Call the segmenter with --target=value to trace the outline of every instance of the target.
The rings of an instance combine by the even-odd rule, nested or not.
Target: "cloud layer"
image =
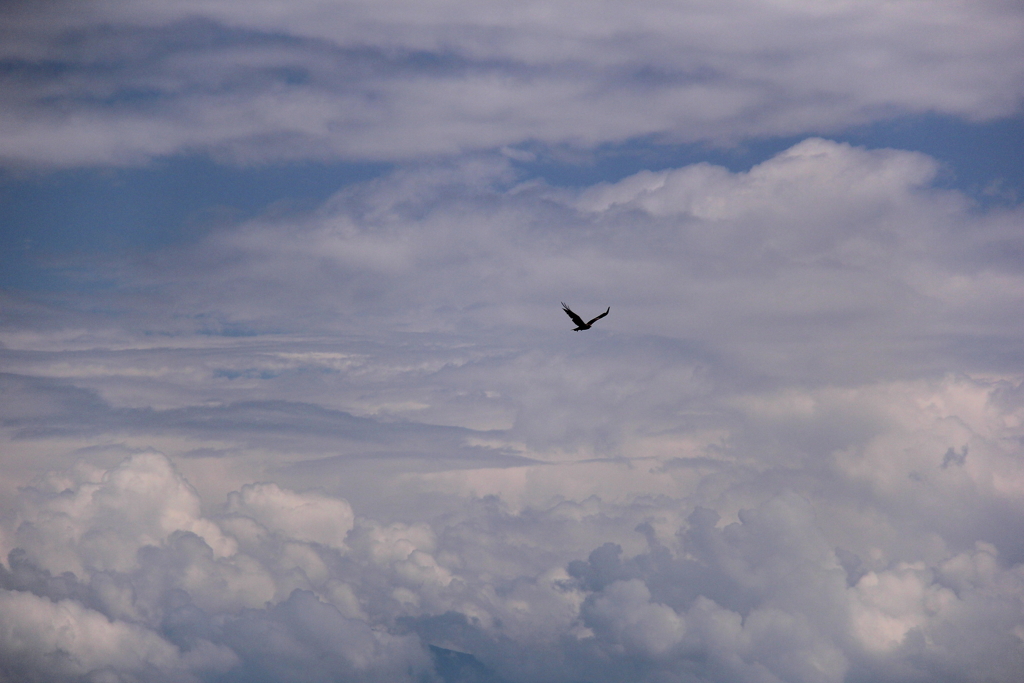
[[[520,155],[554,146],[583,149],[640,138],[668,141],[729,143],[752,137],[829,132],[898,115],[937,112],[979,121],[1016,114],[1023,94],[1020,41],[1024,18],[1017,4],[1001,0],[912,3],[865,2],[832,4],[747,2],[699,3],[493,3],[339,3],[310,0],[290,3],[286,11],[270,3],[175,2],[6,3],[0,70],[4,135],[0,155],[8,166],[134,165],[156,156],[201,152],[242,163],[288,159],[407,159],[516,145]]]
[[[49,256],[50,290],[0,292],[0,681],[76,682],[745,683],[1017,682],[1024,667],[1024,230],[1024,211],[1010,201],[982,207],[951,186],[956,170],[919,151],[851,146],[825,138],[866,124],[933,117],[965,125],[1019,115],[1024,89],[1024,12],[1012,1],[854,2],[332,2],[91,1],[4,2],[0,14],[0,167],[57,185],[78,182],[62,169],[136,167],[173,157],[166,179],[192,163],[263,164],[287,185],[308,178],[282,162],[389,162],[375,179],[346,185],[316,207],[284,204],[149,245],[146,250]],[[784,136],[800,142],[742,170],[703,163],[611,176],[583,187],[532,178],[530,168],[581,168],[606,153],[766,142]],[[594,330],[575,334],[558,301],[588,317],[612,307]],[[44,251],[54,246],[46,228],[24,229]],[[145,198],[121,222],[144,228]],[[168,200],[198,207],[215,191]]]
[[[820,413],[835,402],[884,412],[890,422],[841,449],[779,458],[731,449],[705,449],[705,456],[532,466],[535,471],[495,484],[506,499],[519,486],[520,499],[549,500],[511,507],[495,498],[467,496],[450,479],[434,491],[448,498],[446,513],[418,522],[385,522],[355,514],[344,500],[312,490],[304,494],[269,483],[247,484],[220,503],[204,501],[164,455],[141,452],[110,468],[54,472],[20,494],[8,563],[2,574],[4,673],[7,678],[126,680],[430,680],[473,670],[485,680],[596,680],[814,681],[938,679],[1011,681],[1024,659],[1024,551],[1017,534],[1024,510],[1017,445],[1024,408],[1018,387],[963,379],[913,387],[864,389],[842,397],[815,395]],[[600,494],[553,503],[544,488],[583,478]],[[608,465],[622,475],[639,468],[645,494],[599,479]],[[735,436],[751,431],[758,418],[780,431],[793,415],[749,415]],[[963,462],[945,463],[940,445],[963,442]],[[442,655],[473,653],[443,668]]]
[[[9,296],[11,316],[3,322],[4,397],[0,601],[0,679],[14,681],[681,681],[808,682],[943,680],[1013,682],[1024,664],[1024,451],[1024,378],[1020,374],[1022,281],[1019,207],[979,211],[961,194],[934,186],[938,164],[922,153],[859,148],[812,137],[744,173],[701,163],[569,191],[517,176],[505,159],[491,155],[413,166],[341,191],[314,212],[224,226],[196,242],[112,263],[85,264],[113,286],[41,300]],[[613,308],[594,330],[577,335],[556,304],[561,298],[583,313]]]
[[[1021,308],[1020,211],[1014,208],[979,214],[965,196],[933,186],[939,167],[932,158],[914,152],[863,149],[812,137],[744,173],[704,164],[637,175],[573,192],[517,178],[506,163],[493,157],[407,169],[342,191],[309,216],[261,219],[215,234],[188,251],[118,267],[114,274],[126,285],[161,292],[146,303],[164,328],[177,302],[204,302],[180,328],[230,334],[294,328],[312,332],[393,329],[420,332],[475,334],[484,328],[515,334],[511,327],[551,328],[551,291],[584,313],[613,305],[614,316],[600,323],[609,330],[634,330],[697,344],[757,372],[842,380],[947,369],[998,370],[1014,366]]]

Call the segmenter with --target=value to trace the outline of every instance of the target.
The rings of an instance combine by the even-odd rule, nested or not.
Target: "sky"
[[[1024,11],[1016,0],[425,1],[9,0],[0,9],[0,683],[311,683],[332,682],[487,683],[1016,683],[1024,663]],[[574,333],[561,301],[587,319],[611,309],[591,330]]]

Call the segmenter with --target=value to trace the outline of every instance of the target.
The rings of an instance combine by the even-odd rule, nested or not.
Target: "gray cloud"
[[[62,3],[8,5],[3,55],[4,141],[0,153],[9,165],[137,164],[155,156],[201,151],[243,163],[287,159],[405,159],[531,143],[588,148],[604,143],[652,136],[663,140],[733,142],[750,137],[832,131],[901,114],[939,112],[981,121],[1019,111],[1021,74],[1018,36],[1024,19],[1013,2],[941,3],[926,12],[879,3],[829,8],[784,8],[749,2],[719,3],[714,6],[604,3],[599,11],[570,4],[533,4],[512,10],[499,3],[444,3],[425,13],[420,6],[310,2],[292,3],[287,13],[224,2],[182,3],[75,3],[74,11],[61,11]]]

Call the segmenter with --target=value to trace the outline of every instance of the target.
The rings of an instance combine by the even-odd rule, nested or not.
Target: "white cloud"
[[[51,483],[53,493],[33,491],[25,513],[26,519],[18,528],[18,544],[27,550],[33,559],[58,572],[69,571],[80,574],[87,570],[129,571],[137,565],[136,551],[143,546],[164,543],[175,531],[188,531],[200,537],[221,556],[233,554],[236,544],[214,525],[200,516],[200,501],[193,488],[177,474],[165,457],[155,454],[140,454],[110,471],[75,481],[73,487],[61,490]]]
[[[877,2],[821,5],[738,2],[713,4],[603,3],[597,8],[570,3],[533,3],[513,10],[500,3],[371,3],[292,2],[287,10],[229,2],[165,3],[91,2],[61,14],[53,4],[8,6],[5,36],[4,141],[0,153],[9,163],[34,165],[133,164],[155,156],[202,150],[241,161],[339,158],[404,159],[529,143],[591,147],[650,135],[685,141],[735,141],[746,137],[831,131],[904,113],[940,112],[979,121],[1018,112],[1021,76],[1019,39],[1024,18],[1012,2],[947,0],[923,6]]]
[[[315,493],[297,493],[269,484],[252,484],[230,495],[220,522],[200,515],[198,497],[165,457],[150,453],[135,456],[99,476],[100,484],[78,482],[61,492],[28,491],[23,498],[16,538],[24,545],[11,557],[11,572],[4,572],[0,597],[6,604],[0,642],[11,673],[69,680],[85,675],[108,676],[113,680],[179,680],[175,672],[229,670],[264,666],[294,680],[315,680],[324,675],[358,676],[362,680],[399,680],[411,671],[428,665],[426,656],[416,640],[382,633],[359,608],[359,599],[337,579],[338,554],[316,549],[309,542],[341,545],[352,524],[351,507],[343,500]],[[284,538],[267,535],[232,537],[244,512],[258,517]],[[409,561],[422,573],[440,569],[416,555],[393,559],[399,573]],[[103,499],[100,514],[80,502],[78,514],[70,514],[68,501]],[[174,514],[182,495],[195,504],[188,514]],[[192,531],[198,528],[225,549],[219,556],[205,539]],[[159,535],[144,522],[159,508]],[[310,591],[322,592],[330,602],[341,601],[349,617]],[[60,585],[71,586],[73,598],[58,599],[69,590],[58,587],[53,577],[61,571]],[[102,543],[77,540],[100,536]],[[293,664],[299,673],[284,673]]]
[[[346,502],[312,492],[301,494],[284,490],[272,483],[246,485],[239,492],[231,494],[228,500],[228,509],[231,513],[250,517],[272,530],[278,530],[295,539],[343,548],[346,536],[353,526],[354,518],[351,506]]]
[[[614,582],[584,610],[585,623],[599,634],[625,647],[626,652],[656,657],[665,655],[681,641],[686,629],[685,621],[668,606],[651,602],[651,596],[645,584],[637,579]]]
[[[4,661],[0,674],[4,680],[76,681],[85,678],[96,681],[199,681],[201,674],[224,673],[239,662],[229,648],[204,642],[186,654],[154,632],[135,624],[110,620],[101,613],[87,608],[73,600],[54,601],[22,591],[0,590],[0,652]]]

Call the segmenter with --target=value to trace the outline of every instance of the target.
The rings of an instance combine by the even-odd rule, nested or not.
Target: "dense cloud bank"
[[[404,159],[512,146],[519,157],[552,148],[583,150],[634,139],[733,142],[757,136],[819,134],[902,115],[935,112],[977,121],[1015,114],[1024,95],[1020,42],[1024,21],[1019,4],[1009,0],[908,2],[785,3],[739,0],[724,2],[460,2],[343,2],[305,0],[283,4],[226,0],[159,2],[153,1],[4,2],[0,54],[0,158],[7,164],[37,166],[139,164],[153,157],[200,152],[238,162],[320,159]]]
[[[1020,375],[1023,291],[1019,208],[977,210],[961,193],[935,188],[936,162],[920,153],[860,149],[813,137],[744,173],[701,163],[572,191],[517,177],[503,160],[487,157],[411,168],[344,190],[311,214],[266,217],[214,231],[198,242],[94,267],[110,287],[47,299],[8,297],[10,315],[2,321],[4,478],[0,485],[0,676],[6,681],[720,681],[741,682],[1016,681],[1024,663],[1024,377]],[[562,298],[582,312],[613,310],[590,332],[575,334],[557,304]]]
[[[1024,662],[1024,551],[1017,537],[1024,514],[1018,453],[1000,452],[1020,431],[998,426],[1024,417],[1019,387],[994,387],[963,380],[935,388],[934,400],[959,407],[933,415],[935,422],[961,421],[975,432],[963,461],[950,465],[939,450],[911,424],[898,424],[780,484],[781,468],[764,466],[743,476],[708,466],[687,495],[634,496],[618,504],[595,497],[513,510],[496,498],[464,498],[441,517],[411,524],[363,518],[344,500],[312,490],[301,494],[270,483],[249,484],[208,506],[164,455],[142,452],[105,471],[82,467],[49,475],[19,495],[7,566],[0,571],[0,642],[5,680],[258,680],[275,681],[376,680],[457,680],[471,672],[481,680],[905,681],[912,680],[1013,681]],[[645,463],[650,479],[686,480],[668,467]],[[981,415],[968,415],[961,399],[969,393],[982,400]],[[573,471],[538,473],[540,477],[586,476],[586,464]],[[763,502],[733,512],[728,503],[752,498]],[[450,663],[450,651],[472,654]],[[986,513],[1003,506],[1005,519]]]

